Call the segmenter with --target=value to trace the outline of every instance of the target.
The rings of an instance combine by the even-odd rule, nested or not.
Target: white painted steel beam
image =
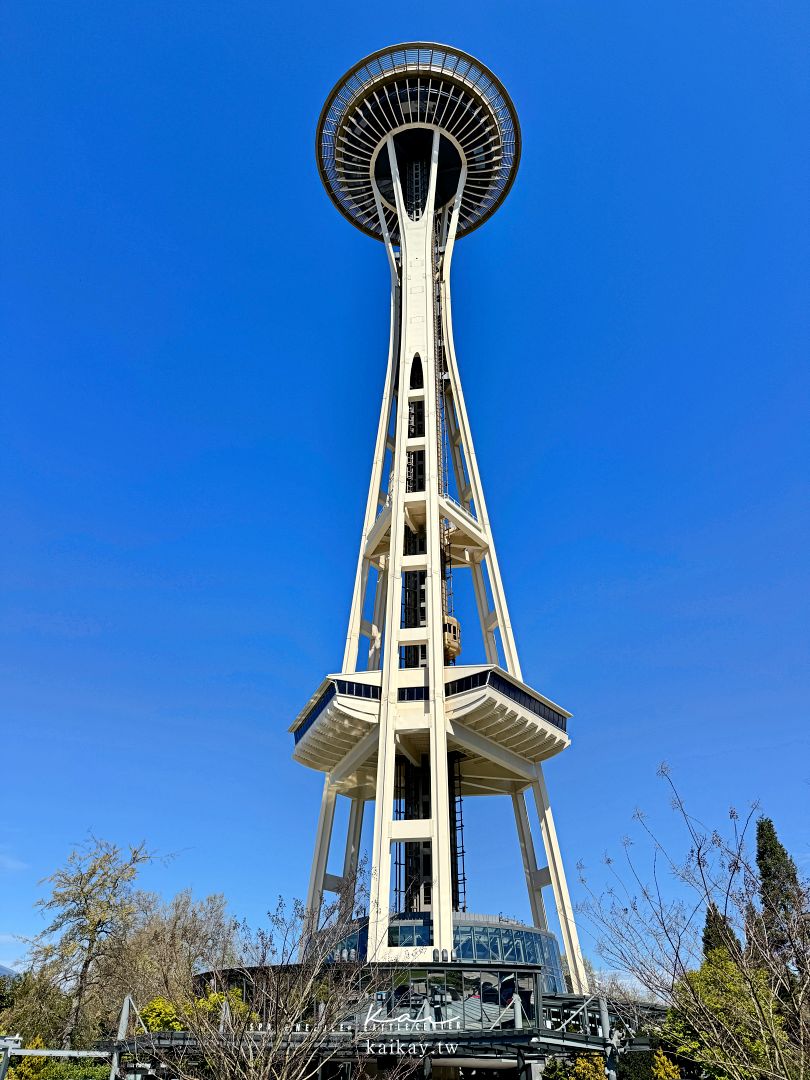
[[[453,721],[450,725],[450,734],[454,741],[463,747],[492,761],[520,777],[530,781],[534,779],[535,773],[533,765],[525,759],[492,740],[457,721]]]
[[[532,787],[548,862],[549,875],[555,898],[560,923],[564,950],[567,958],[574,994],[586,994],[588,990],[588,978],[579,944],[578,933],[568,890],[562,858],[542,766],[538,765],[535,770],[537,774]]]

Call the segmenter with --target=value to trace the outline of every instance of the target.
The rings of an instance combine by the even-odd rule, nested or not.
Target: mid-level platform
[[[448,749],[462,754],[461,794],[467,796],[483,794],[512,794],[525,788],[534,778],[534,765],[556,755],[568,746],[567,722],[572,714],[495,665],[448,666],[444,670],[445,707],[448,729]],[[376,784],[378,723],[380,709],[381,675],[379,671],[328,675],[289,729],[295,738],[294,760],[330,775],[338,791],[344,795],[373,797]],[[424,668],[401,672],[411,684],[399,688],[397,743],[403,755],[417,763],[428,750],[431,715],[430,687],[426,686]]]

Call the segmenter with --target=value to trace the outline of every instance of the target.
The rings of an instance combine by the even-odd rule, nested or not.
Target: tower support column
[[[353,882],[357,874],[360,844],[365,804],[365,800],[361,798],[353,798],[351,802],[343,869],[343,878],[345,883]]]
[[[534,925],[542,929],[548,928],[545,906],[542,895],[541,872],[538,868],[534,844],[531,832],[524,793],[518,792],[512,795],[513,806],[533,921]]]
[[[542,766],[538,764],[536,768],[536,777],[531,784],[548,862],[549,879],[553,890],[560,923],[564,949],[568,963],[573,993],[584,994],[588,991],[587,974],[581,952],[560,849]]]
[[[430,901],[433,941],[425,950],[426,960],[434,949],[453,950],[453,912],[447,765],[447,730],[444,702],[443,567],[440,529],[439,480],[440,416],[438,412],[435,327],[434,246],[434,211],[440,140],[438,130],[432,134],[423,205],[408,204],[393,137],[389,137],[385,150],[390,166],[400,230],[400,297],[399,372],[389,548],[387,559],[386,632],[382,679],[369,943],[369,957],[388,959],[387,931],[391,901],[391,845],[430,842]],[[421,722],[429,736],[430,818],[394,820],[394,783],[397,737],[408,725]],[[424,520],[425,554],[419,559],[424,572],[424,612],[418,626],[403,626],[403,565],[406,522],[413,514]],[[420,650],[424,655],[425,703],[420,721],[412,708],[406,720],[400,705],[400,688],[405,686],[403,662],[401,650]],[[411,410],[419,405],[424,418],[423,430],[416,432],[411,425]],[[423,477],[416,482],[413,463],[417,456],[423,463]]]
[[[327,863],[331,841],[335,810],[336,792],[328,773],[325,778],[317,827],[315,849],[307,895],[306,907],[307,915],[311,922],[317,922],[322,903]]]

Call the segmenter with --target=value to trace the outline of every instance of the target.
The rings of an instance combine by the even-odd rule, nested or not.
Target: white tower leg
[[[534,925],[547,930],[547,921],[542,892],[543,881],[537,863],[534,844],[532,836],[523,791],[512,795],[513,806],[525,875]]]
[[[542,768],[538,764],[536,780],[531,784],[539,819],[541,831],[548,860],[548,873],[555,897],[563,940],[564,949],[567,959],[574,993],[583,994],[588,993],[588,978],[580,948],[574,914],[569,895],[563,863],[547,789]]]
[[[306,907],[311,921],[316,924],[322,902],[327,863],[331,841],[335,810],[336,791],[328,774],[324,780],[324,785],[316,834],[315,850],[308,889]]]

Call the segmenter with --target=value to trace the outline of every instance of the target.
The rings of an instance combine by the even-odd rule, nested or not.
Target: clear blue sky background
[[[547,769],[575,898],[577,860],[592,866],[630,830],[633,808],[644,806],[666,838],[674,826],[655,767],[666,758],[695,813],[719,823],[728,805],[759,798],[793,852],[808,868],[808,457],[810,9],[802,0],[541,0],[531,3],[338,4],[145,0],[6,0],[2,7],[2,530],[0,862],[0,963],[21,954],[9,935],[39,930],[38,884],[90,830],[121,842],[141,840],[179,857],[146,873],[151,888],[226,892],[236,913],[256,920],[277,895],[305,892],[321,778],[292,763],[288,725],[325,673],[339,666],[387,346],[387,270],[382,248],[347,225],[320,189],[313,156],[314,127],[328,88],[353,61],[383,45],[416,38],[444,40],[480,56],[504,81],[520,110],[525,150],[516,185],[498,216],[457,248],[454,283],[457,348],[526,678],[574,712],[572,748]],[[471,905],[477,910],[527,914],[510,804],[503,800],[467,809]]]

